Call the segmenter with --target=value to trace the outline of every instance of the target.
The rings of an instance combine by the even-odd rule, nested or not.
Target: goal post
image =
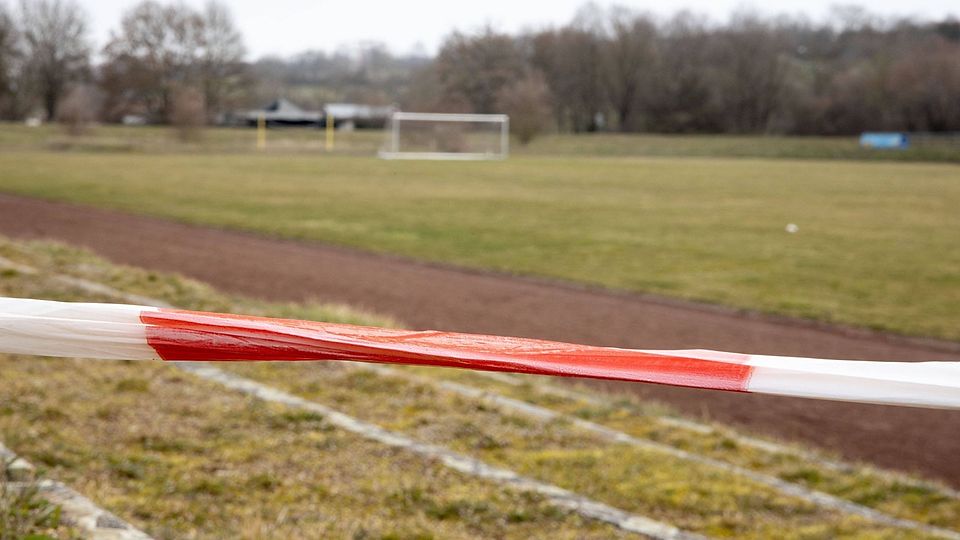
[[[389,119],[385,145],[378,155],[383,159],[471,160],[505,159],[509,152],[509,116],[501,114],[461,114],[437,113],[394,112]]]

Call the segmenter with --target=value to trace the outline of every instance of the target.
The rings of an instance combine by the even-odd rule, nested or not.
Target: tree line
[[[95,50],[90,38],[86,13],[74,0],[23,0],[11,9],[0,0],[0,120],[18,120],[36,116],[79,124],[94,120],[118,122],[129,116],[152,123],[186,124],[223,122],[232,111],[262,105],[279,97],[287,97],[311,109],[332,101],[348,101],[369,104],[392,104],[401,100],[418,71],[431,60],[424,55],[393,56],[381,43],[364,42],[329,53],[309,50],[285,59],[271,55],[249,63],[241,34],[226,6],[213,0],[198,10],[179,2],[142,1],[124,12],[105,46]]]
[[[271,56],[248,62],[242,37],[225,5],[212,1],[203,8],[145,0],[125,12],[106,45],[97,51],[90,42],[86,13],[72,0],[23,0],[11,8],[0,2],[0,119],[14,120],[37,114],[71,123],[92,119],[116,122],[131,114],[155,123],[218,122],[232,111],[284,96],[313,109],[333,100],[379,105],[395,103],[408,110],[511,114],[513,131],[526,140],[544,130],[592,132],[853,134],[866,130],[929,132],[960,131],[960,21],[948,18],[937,22],[879,18],[859,8],[836,8],[827,22],[741,11],[720,24],[686,11],[665,19],[621,7],[584,6],[569,24],[511,35],[488,28],[477,32],[449,34],[434,57],[423,54],[395,55],[379,43],[361,43],[332,52],[310,51],[285,58]]]
[[[931,132],[960,131],[960,21],[917,22],[906,19],[883,20],[857,8],[836,8],[830,23],[815,23],[803,18],[764,17],[752,12],[738,12],[720,26],[687,11],[664,20],[622,8],[602,9],[588,5],[569,25],[511,36],[490,29],[474,35],[454,33],[445,42],[429,70],[435,105],[479,112],[512,112],[537,125],[529,112],[533,103],[549,103],[550,123],[562,131],[579,132],[609,130],[625,132],[851,134],[867,130],[889,130]],[[505,110],[506,102],[512,102],[514,110]]]
[[[59,119],[70,122],[94,119],[118,122],[124,115],[137,115],[153,122],[173,123],[182,118],[189,122],[210,123],[243,101],[249,77],[242,37],[234,24],[229,11],[223,4],[211,2],[199,11],[182,4],[162,4],[151,1],[141,2],[123,14],[120,24],[102,50],[95,51],[89,37],[87,15],[73,0],[22,0],[15,10],[0,4],[0,118],[14,120],[39,114],[48,119]],[[98,64],[93,59],[96,52],[104,59]]]

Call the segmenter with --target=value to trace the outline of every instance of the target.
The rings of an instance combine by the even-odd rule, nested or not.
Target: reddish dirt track
[[[206,228],[95,208],[0,194],[0,234],[16,238],[51,238],[87,247],[113,261],[158,270],[176,271],[234,293],[275,300],[321,299],[351,304],[393,315],[413,327],[525,336],[602,345],[650,348],[706,348],[753,353],[886,360],[960,360],[957,344],[915,341],[646,296],[428,264],[311,243],[280,240],[247,233]],[[916,471],[960,487],[960,412],[852,404],[674,388],[654,385],[597,383],[669,403],[687,413],[746,427],[754,431],[814,444],[854,458],[901,470]]]

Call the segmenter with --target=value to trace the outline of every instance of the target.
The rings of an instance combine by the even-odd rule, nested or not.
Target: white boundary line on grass
[[[47,479],[31,482],[31,478],[34,467],[0,442],[0,462],[10,463],[0,470],[0,474],[5,475],[12,473],[8,485],[16,489],[34,485],[41,496],[48,501],[60,507],[63,524],[83,530],[85,538],[92,540],[152,540],[149,536],[113,514],[99,507],[92,501],[61,482]]]
[[[827,469],[843,472],[851,472],[856,470],[856,466],[827,458],[805,450],[778,443],[740,434],[720,432],[738,444],[773,454],[779,453],[799,458],[814,463]],[[477,375],[492,379],[513,386],[529,385],[535,390],[546,394],[573,400],[578,400],[596,406],[610,405],[594,396],[571,388],[562,388],[554,384],[542,381],[526,381],[521,379],[525,375],[517,375],[495,372],[483,372],[477,371]],[[922,487],[954,499],[960,499],[960,491],[943,486],[920,481],[892,471],[875,470],[874,474],[910,485]],[[716,428],[704,423],[687,419],[659,416],[654,419],[662,424],[703,434],[711,434],[717,432]]]
[[[516,412],[545,421],[562,419],[584,430],[598,435],[612,442],[627,444],[640,448],[669,455],[676,458],[718,469],[773,488],[785,494],[824,508],[836,510],[861,517],[883,525],[921,531],[953,540],[960,540],[960,532],[892,516],[871,508],[841,498],[729,463],[683,450],[658,442],[633,436],[597,423],[561,413],[536,405],[451,381],[440,381],[401,372],[393,368],[382,366],[370,366],[374,371],[427,384],[432,384],[450,392],[466,397],[485,400],[503,410]]]
[[[880,511],[822,492],[722,461],[689,452],[658,442],[633,436],[596,423],[560,413],[540,406],[450,381],[439,381],[402,373],[398,370],[384,366],[362,364],[365,368],[433,384],[452,392],[469,397],[485,399],[502,408],[545,420],[562,418],[583,429],[602,436],[613,442],[628,444],[722,470],[774,488],[785,494],[824,508],[848,513],[885,525],[920,531],[953,540],[960,540],[960,532],[889,515]],[[103,284],[67,275],[53,274],[52,278],[73,286],[143,304],[170,308],[175,307],[161,300],[124,292]],[[675,426],[704,433],[713,429],[705,425],[687,420],[661,419]],[[603,403],[590,396],[584,396],[577,392],[539,385],[553,393],[597,404]],[[769,451],[781,451],[781,446],[756,439],[744,438],[751,446]],[[216,370],[219,373],[306,403],[312,403],[258,383]],[[0,266],[6,265],[26,273],[36,273],[35,269],[0,257]],[[520,384],[510,376],[497,373],[477,372],[512,385]],[[414,441],[410,440],[410,444],[431,447]],[[389,434],[380,427],[370,426]],[[473,459],[459,455],[461,459]],[[404,439],[403,435],[391,434]],[[849,467],[838,463],[839,467]],[[327,407],[314,403],[318,407]]]
[[[626,531],[640,534],[659,539],[683,540],[704,538],[699,535],[682,531],[673,526],[615,508],[553,485],[522,476],[510,470],[489,465],[476,459],[456,453],[446,448],[418,442],[403,435],[357,419],[318,403],[306,400],[288,393],[242,377],[227,373],[203,363],[177,363],[178,367],[203,379],[214,382],[265,401],[279,403],[321,414],[325,420],[342,429],[392,447],[404,449],[424,457],[437,460],[447,467],[468,475],[496,482],[517,490],[543,495],[554,505],[577,513],[585,517],[608,523]]]

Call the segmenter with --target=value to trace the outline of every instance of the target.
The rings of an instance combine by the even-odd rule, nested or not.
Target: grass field
[[[807,159],[820,159],[960,162],[960,138],[916,141],[910,148],[901,150],[875,150],[860,148],[857,137],[768,136],[746,135],[648,135],[599,133],[579,135],[549,135],[535,140],[526,148],[513,148],[522,155],[655,157],[729,157]]]
[[[960,340],[960,168],[950,164],[861,162],[857,161],[518,156],[501,163],[383,162],[367,156],[302,154],[55,152],[23,149],[0,152],[0,191],[104,206],[214,226],[244,229],[293,238],[315,240],[455,264],[571,280],[916,335]],[[784,232],[788,222],[800,226],[796,235]]]
[[[668,135],[594,133],[590,134],[546,134],[525,147],[514,142],[511,148],[512,155],[535,156],[649,157],[713,157],[815,159],[832,159],[882,161],[960,162],[960,138],[920,139],[906,150],[871,150],[860,148],[857,137],[769,136],[745,135]],[[99,152],[170,153],[201,153],[208,152],[245,153],[253,151],[256,145],[256,131],[249,128],[207,128],[198,141],[180,142],[171,128],[154,126],[130,127],[107,125],[95,127],[82,136],[68,136],[59,126],[51,125],[31,128],[20,124],[0,123],[0,151],[21,150],[41,150]],[[280,128],[268,130],[266,153],[325,153],[325,136],[323,130],[298,128],[288,129]],[[333,154],[370,156],[375,154],[386,141],[381,131],[337,132]]]
[[[395,539],[494,537],[523,538],[619,538],[616,530],[555,509],[540,497],[519,494],[445,469],[437,463],[384,447],[332,427],[323,416],[267,404],[226,390],[158,362],[101,362],[0,355],[0,439],[52,477],[65,482],[158,538],[208,537],[279,538],[311,536]],[[669,409],[593,393],[601,405],[540,393],[533,384],[505,385],[467,372],[422,368],[407,370],[425,379],[386,375],[342,364],[265,364],[225,368],[428,443],[442,445],[611,504],[710,536],[746,538],[923,538],[923,534],[880,526],[840,512],[825,510],[740,476],[645,449],[606,441],[564,419],[545,421],[503,411],[483,400],[454,395],[432,383],[451,379],[596,422],[637,436],[742,466],[839,496],[902,517],[953,528],[960,527],[960,501],[925,483],[864,467],[836,469],[786,453],[743,447],[733,431],[718,427],[703,434],[658,422]],[[171,275],[111,265],[82,251],[46,243],[15,243],[0,238],[0,256],[42,271],[37,274],[0,270],[0,295],[91,301],[123,301],[122,297],[87,291],[55,278],[64,274],[108,285],[125,292],[156,297],[181,307],[378,324],[394,324],[375,315],[322,304],[269,304],[223,295],[201,284]]]

